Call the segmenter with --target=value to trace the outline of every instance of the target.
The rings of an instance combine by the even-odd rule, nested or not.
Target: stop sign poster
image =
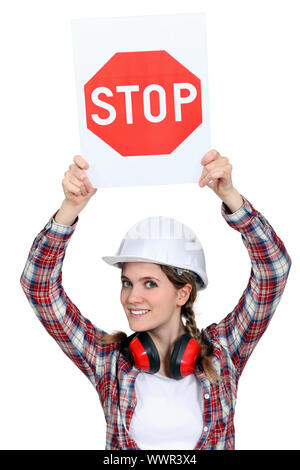
[[[89,163],[88,175],[94,187],[133,186],[188,183],[197,183],[202,171],[200,160],[210,148],[207,60],[205,18],[203,13],[193,14],[181,14],[72,20],[72,27],[75,73],[78,105],[81,154]]]

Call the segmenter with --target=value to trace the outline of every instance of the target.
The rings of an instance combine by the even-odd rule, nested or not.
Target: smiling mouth
[[[151,310],[147,309],[129,309],[130,315],[132,317],[137,318],[146,316],[149,312]]]

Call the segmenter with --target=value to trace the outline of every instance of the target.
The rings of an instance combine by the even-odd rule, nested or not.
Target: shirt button
[[[208,431],[208,427],[206,426],[204,426],[203,430],[204,428],[204,432],[207,432]]]
[[[205,399],[209,399],[209,395],[207,392],[204,396]]]

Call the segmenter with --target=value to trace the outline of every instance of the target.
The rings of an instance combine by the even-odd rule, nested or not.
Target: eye
[[[155,288],[157,285],[154,281],[147,281],[146,284],[150,284],[154,285]],[[149,287],[152,288],[154,287]]]
[[[121,280],[121,283],[122,287],[126,288],[129,286],[125,284],[127,283],[131,284],[131,282],[127,280],[123,279],[125,280]],[[153,281],[147,281],[146,280],[145,285],[150,284],[151,284],[153,285],[149,287],[152,289],[153,287],[157,287],[157,284]]]

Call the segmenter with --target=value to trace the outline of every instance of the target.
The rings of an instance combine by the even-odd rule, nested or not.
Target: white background
[[[235,420],[237,449],[299,449],[299,304],[298,300],[299,256],[298,192],[296,186],[299,182],[299,18],[296,1],[240,1],[156,1],[43,1],[26,0],[2,3],[0,14],[1,56],[1,194],[2,208],[1,279],[2,295],[1,318],[1,448],[6,449],[105,449],[105,421],[97,394],[88,380],[61,351],[36,318],[21,289],[19,279],[33,240],[63,201],[61,181],[75,154],[79,153],[79,137],[70,22],[72,18],[198,12],[205,11],[207,16],[209,84],[212,146],[228,157],[233,165],[233,181],[235,186],[269,221],[285,244],[293,262],[286,290],[269,327],[248,362],[240,380]],[[63,284],[67,293],[84,315],[105,331],[122,330],[131,334],[119,300],[119,271],[103,263],[101,256],[114,254],[124,233],[139,219],[153,215],[167,215],[179,219],[197,232],[205,250],[209,284],[197,303],[197,320],[200,327],[220,320],[235,306],[247,284],[250,272],[250,261],[239,234],[227,225],[220,213],[221,201],[209,188],[200,188],[196,185],[177,185],[151,188],[119,188],[99,189],[83,212],[66,254],[63,273]]]

